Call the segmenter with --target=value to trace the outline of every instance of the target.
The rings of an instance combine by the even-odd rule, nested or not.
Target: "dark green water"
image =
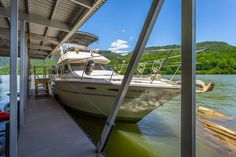
[[[137,124],[117,123],[113,131],[105,152],[107,156],[112,157],[179,157],[180,155],[180,101],[180,97],[178,97],[173,100],[165,104],[145,117],[139,122]],[[206,82],[215,82],[215,87],[213,91],[206,93],[197,94],[197,106],[207,107],[225,114],[231,116],[232,120],[223,120],[211,119],[214,121],[229,128],[236,130],[236,75],[204,75],[196,77]],[[204,129],[199,121],[201,120],[198,116],[197,121],[197,157],[236,157],[236,152],[221,143],[221,141],[210,134]],[[87,133],[96,144],[100,138],[100,136],[106,120],[83,115],[73,110],[67,109],[68,111],[75,120]],[[2,85],[0,83],[0,95],[8,91],[8,77],[4,76]]]

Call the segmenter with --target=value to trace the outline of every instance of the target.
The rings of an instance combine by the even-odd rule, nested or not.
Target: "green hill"
[[[196,44],[197,50],[197,74],[236,74],[236,47],[228,44],[225,42],[209,41],[205,41],[207,42],[201,42]],[[171,56],[176,56],[180,55],[180,45],[168,45],[166,46],[157,46],[149,47],[145,48],[145,50],[140,62],[154,61],[157,60],[167,57],[171,50],[172,50]],[[172,58],[170,57],[164,66],[161,71],[161,74],[173,74],[176,70],[177,69],[180,62],[180,57]],[[131,57],[131,54],[124,56],[123,56],[109,52],[105,51],[107,52],[104,52],[105,56],[113,56],[111,57],[110,57],[112,66],[116,63],[116,59],[117,55],[118,55],[120,59],[125,60],[126,63],[128,63]],[[152,65],[147,65],[147,69],[144,72],[144,74],[148,74],[152,73],[151,66]],[[125,69],[124,67],[121,73],[124,73]],[[111,55],[114,54],[114,56]]]
[[[30,60],[31,64],[31,67],[36,66],[40,66],[44,65],[48,67],[48,68],[53,65],[56,65],[57,61],[55,60],[48,59],[42,60],[36,59],[32,59]],[[9,57],[0,57],[0,67],[2,67],[2,70],[0,71],[0,75],[8,75],[10,71],[9,66],[10,61]],[[20,59],[18,59],[18,73],[20,73]],[[40,73],[38,74],[42,74],[42,69],[41,69],[37,71]],[[31,71],[33,70],[32,68]]]
[[[236,46],[232,46],[225,42],[210,41],[203,42],[197,43],[197,74],[236,74]],[[167,45],[165,46],[154,46],[145,48],[145,50],[140,62],[154,61],[166,58],[172,49],[171,57],[180,55],[180,45]],[[180,57],[176,57],[174,58],[170,58],[166,63],[162,69],[160,74],[173,74],[176,70],[180,63]],[[123,59],[127,65],[132,55],[130,54],[123,56],[119,54],[113,53],[110,51],[103,51],[103,55],[111,60],[111,65],[115,64],[117,60],[116,58],[119,57],[122,61]],[[31,65],[44,65],[48,66],[55,65],[57,61],[48,59],[44,61],[40,60],[32,59],[31,61]],[[2,74],[9,74],[9,57],[0,57],[0,66],[3,66]],[[143,74],[152,74],[151,65],[146,65],[146,69]],[[121,74],[125,72],[126,68],[120,69],[121,66],[117,66],[120,67],[114,70],[119,71],[121,70]],[[122,65],[122,62],[118,63]],[[155,65],[156,68],[159,65]],[[143,68],[138,68],[141,69]]]

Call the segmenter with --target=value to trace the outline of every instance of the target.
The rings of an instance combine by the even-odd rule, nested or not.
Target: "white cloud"
[[[124,29],[122,29],[122,32],[125,33],[127,31]]]
[[[122,49],[129,48],[128,42],[124,40],[118,39],[116,41],[112,42],[111,46],[113,47],[111,48]]]
[[[113,53],[122,54],[128,54],[129,52],[130,51],[120,50],[116,50],[112,51]]]
[[[129,40],[132,41],[133,40],[133,36],[130,36]]]
[[[112,42],[111,47],[107,50],[109,50],[115,53],[127,53],[128,51],[124,49],[130,48],[129,47],[129,45],[127,41],[119,39],[115,40],[117,41]]]

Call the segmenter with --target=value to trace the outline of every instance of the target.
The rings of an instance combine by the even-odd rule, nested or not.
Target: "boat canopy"
[[[58,63],[59,64],[66,63],[70,63],[85,64],[88,60],[92,60],[96,63],[101,64],[105,64],[105,65],[110,63],[110,60],[100,54],[96,53],[82,52],[81,52],[78,50],[74,51],[69,51],[62,55],[59,60]]]
[[[88,47],[89,45],[99,40],[98,36],[95,35],[90,33],[79,31],[71,37],[69,41],[71,42],[69,43],[76,43],[76,44]]]

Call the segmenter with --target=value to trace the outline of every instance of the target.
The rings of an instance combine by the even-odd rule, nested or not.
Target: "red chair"
[[[0,122],[9,120],[10,114],[11,113],[7,112],[0,111]]]
[[[4,132],[5,134],[5,156],[8,156],[9,144],[8,142],[9,138],[9,125],[10,113],[8,112],[0,111],[0,122],[6,122],[6,125],[5,130],[0,130],[0,132]]]

